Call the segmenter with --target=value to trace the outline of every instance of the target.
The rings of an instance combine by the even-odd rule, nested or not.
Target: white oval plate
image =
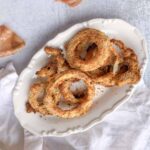
[[[141,69],[145,66],[147,53],[146,43],[143,37],[137,29],[129,24],[122,20],[116,19],[95,19],[89,21],[77,24],[73,26],[67,30],[57,35],[54,39],[50,40],[47,44],[34,55],[26,69],[22,72],[16,85],[14,91],[13,98],[15,114],[18,119],[23,127],[28,130],[34,134],[41,136],[64,136],[84,131],[90,128],[100,122],[105,115],[111,112],[120,104],[126,101],[130,97],[134,90],[136,86],[126,86],[119,88],[118,87],[106,88],[99,86],[96,88],[97,93],[94,99],[94,103],[91,110],[85,115],[81,117],[72,119],[63,119],[55,117],[41,117],[40,114],[28,113],[26,111],[25,104],[28,98],[29,87],[35,78],[35,72],[40,68],[47,62],[48,58],[46,54],[45,54],[43,50],[46,45],[51,46],[57,47],[63,49],[65,42],[69,40],[75,33],[83,28],[93,28],[101,30],[107,34],[110,37],[122,40],[127,46],[135,50],[138,57],[139,62],[142,76],[145,69]]]

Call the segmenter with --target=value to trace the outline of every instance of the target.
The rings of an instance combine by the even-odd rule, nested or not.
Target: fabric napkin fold
[[[20,125],[15,116],[14,113],[12,102],[12,92],[15,84],[17,80],[18,76],[14,67],[12,63],[10,63],[4,68],[0,69],[0,150],[22,150],[24,138],[23,129]]]
[[[16,118],[14,112],[12,102],[12,91],[17,80],[18,76],[11,62],[6,67],[0,70],[0,150],[33,150],[47,150],[51,149],[64,150],[93,150],[97,149],[108,150],[150,150],[150,90],[144,84],[143,80],[139,83],[131,98],[127,102],[123,104],[115,111],[106,117],[103,122],[102,122],[89,130],[85,132],[60,138],[54,137],[38,137],[30,133],[22,128]]]

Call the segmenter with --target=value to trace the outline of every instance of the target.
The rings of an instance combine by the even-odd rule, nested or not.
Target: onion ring
[[[43,103],[43,93],[46,87],[46,84],[40,83],[34,83],[31,87],[29,93],[29,100],[28,98],[29,103],[31,106],[35,111],[36,112],[38,112],[42,114],[43,115],[48,115],[50,114],[47,110]],[[41,96],[42,93],[42,98]]]
[[[123,60],[118,62],[117,64],[118,66],[118,71],[115,73],[113,72],[114,68],[115,65],[107,65],[104,67],[102,67],[92,72],[90,72],[87,74],[91,76],[95,82],[101,84],[105,86],[122,86],[126,84],[134,84],[138,82],[140,78],[140,70],[139,70],[137,57],[133,50],[125,47],[124,43],[118,40],[112,39],[111,42],[120,48],[121,52],[120,52],[123,58]],[[118,58],[117,59],[118,61]]]
[[[120,68],[118,72],[115,76],[116,85],[121,86],[127,84],[133,84],[137,83],[140,79],[141,78],[140,71],[138,63],[137,55],[135,53],[131,48],[127,48],[124,46],[125,48],[121,49],[124,51],[122,51],[124,58],[124,62],[119,65]],[[112,42],[118,46],[124,45],[123,44],[122,42],[118,40],[112,39],[111,42]]]
[[[72,68],[79,69],[82,71],[91,71],[96,69],[100,67],[105,65],[111,56],[111,52],[113,49],[112,45],[108,37],[102,32],[95,29],[83,29],[83,30],[79,32],[67,43],[66,48],[66,54],[67,60],[69,64]],[[80,53],[82,49],[83,51],[93,44],[97,45],[96,46],[95,50],[92,55],[93,57],[88,60],[83,60],[79,54],[79,51]]]
[[[72,118],[80,116],[86,113],[90,108],[92,104],[92,99],[94,95],[94,86],[92,81],[85,73],[75,70],[68,70],[56,75],[53,80],[53,84],[52,81],[49,84],[47,88],[46,93],[44,100],[44,103],[47,109],[50,113],[59,117],[66,118]],[[87,89],[87,93],[86,98],[85,100],[79,103],[80,104],[76,107],[70,110],[63,110],[57,106],[59,99],[56,98],[59,91],[56,91],[56,89],[58,89],[61,84],[67,80],[72,79],[72,78],[82,80],[88,85]]]
[[[126,84],[133,84],[137,83],[140,79],[141,78],[140,74],[140,70],[139,68],[137,56],[134,51],[130,48],[126,48],[124,45],[124,43],[119,40],[112,39],[111,42],[112,42],[117,45],[117,46],[121,48],[122,52],[122,55],[124,59],[123,64],[122,62],[119,66],[119,70],[117,74],[115,75],[115,79],[114,79],[116,83],[116,85],[121,86],[125,85]]]

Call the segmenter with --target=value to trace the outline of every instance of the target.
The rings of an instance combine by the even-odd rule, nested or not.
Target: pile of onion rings
[[[129,84],[133,84],[137,83],[140,79],[140,71],[137,56],[133,50],[125,46],[125,45],[121,40],[111,39],[102,32],[95,29],[91,29],[87,28],[80,31],[77,34],[73,36],[71,40],[67,42],[65,46],[66,50],[66,56],[63,57],[62,50],[55,48],[49,47],[45,47],[45,52],[49,57],[49,62],[42,68],[36,72],[38,82],[32,84],[29,91],[29,96],[27,104],[27,112],[37,112],[43,115],[51,115],[63,118],[71,118],[78,117],[87,113],[90,109],[93,103],[93,98],[95,95],[95,84],[99,84],[106,87],[119,86],[123,86]],[[71,87],[79,82],[84,83],[84,88],[77,88],[73,90]],[[62,107],[65,105],[67,108]]]

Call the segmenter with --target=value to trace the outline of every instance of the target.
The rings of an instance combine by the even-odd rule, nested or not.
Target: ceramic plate
[[[47,55],[44,52],[44,46],[51,46],[56,47],[64,49],[64,45],[75,33],[84,28],[94,28],[102,31],[106,33],[109,37],[119,39],[123,41],[127,46],[135,50],[136,54],[137,54],[141,70],[141,74],[143,75],[144,70],[146,62],[147,51],[146,47],[146,43],[143,37],[137,29],[123,20],[115,19],[95,19],[86,22],[80,23],[75,25],[63,32],[59,34],[53,39],[49,41],[44,45],[42,49],[41,49],[34,55],[29,64],[24,70],[21,74],[15,87],[13,97],[14,106],[15,114],[18,119],[23,127],[28,130],[32,133],[41,136],[64,136],[69,135],[75,133],[82,132],[90,128],[98,123],[102,121],[103,117],[115,110],[120,104],[127,101],[132,94],[136,87],[137,86],[124,86],[120,88],[117,87],[107,88],[100,86],[96,86],[96,95],[94,98],[94,103],[91,110],[85,115],[81,117],[72,119],[63,119],[56,117],[48,116],[50,117],[43,117],[39,114],[29,113],[26,112],[25,103],[27,102],[28,96],[29,88],[34,80],[36,79],[35,72],[40,69],[44,65],[45,65],[48,59]]]

